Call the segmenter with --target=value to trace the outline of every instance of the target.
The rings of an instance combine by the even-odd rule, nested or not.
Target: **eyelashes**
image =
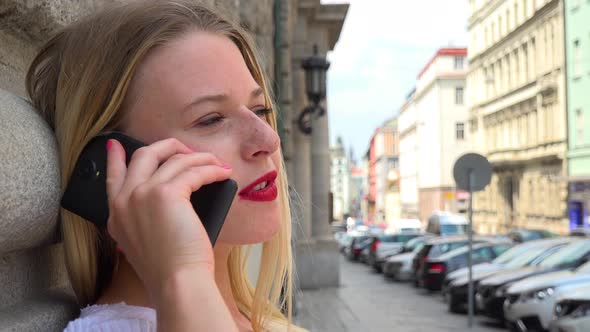
[[[221,123],[225,118],[224,116],[220,115],[213,115],[215,116],[208,117],[197,122],[196,125],[198,127],[212,127]],[[268,116],[274,112],[271,108],[264,108],[253,111],[257,116],[265,120],[266,121],[268,121]]]

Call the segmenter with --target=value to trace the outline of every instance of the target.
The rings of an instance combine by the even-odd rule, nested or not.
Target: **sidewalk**
[[[304,291],[298,294],[298,314],[295,318],[296,324],[311,331],[328,332],[357,331],[378,332],[426,332],[430,331],[451,332],[463,331],[484,332],[494,332],[505,331],[502,327],[488,323],[482,324],[476,316],[472,330],[467,327],[467,316],[448,313],[447,308],[439,294],[429,294],[424,291],[415,289],[409,284],[386,281],[381,274],[374,273],[367,265],[359,263],[350,263],[341,256],[341,287],[337,288]]]

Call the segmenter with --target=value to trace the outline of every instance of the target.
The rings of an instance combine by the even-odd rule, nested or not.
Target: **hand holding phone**
[[[80,216],[102,228],[106,227],[109,216],[109,208],[106,183],[107,175],[107,152],[106,147],[108,139],[115,139],[121,144],[125,152],[127,167],[131,161],[133,153],[140,148],[146,146],[146,144],[124,134],[116,132],[112,132],[97,136],[90,141],[81,153],[61,201],[62,207]],[[237,190],[235,181],[228,179],[205,185],[191,194],[190,201],[206,230],[212,245],[214,245]]]

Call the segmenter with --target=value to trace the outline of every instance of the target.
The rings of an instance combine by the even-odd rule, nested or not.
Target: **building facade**
[[[415,88],[407,95],[406,100],[400,109],[398,120],[399,146],[399,177],[401,212],[403,218],[418,218],[419,213],[418,176],[418,141],[417,112],[414,100],[415,94]]]
[[[376,129],[370,141],[369,148],[367,152],[368,168],[368,190],[367,201],[368,209],[367,220],[369,224],[386,225],[389,221],[386,216],[386,210],[388,209],[387,198],[390,187],[388,183],[388,179],[390,171],[399,169],[399,140],[397,128],[397,118],[386,120],[383,125]],[[390,210],[393,207],[389,206]]]
[[[568,154],[569,190],[568,211],[570,224],[570,228],[585,227],[590,227],[590,130],[590,97],[588,93],[590,89],[590,28],[588,24],[590,20],[590,1],[565,1],[564,13],[565,27],[566,70],[568,129]]]
[[[351,167],[349,157],[347,154],[341,137],[337,137],[336,145],[330,149],[331,161],[331,182],[332,202],[333,220],[338,221],[342,221],[351,214]]]
[[[350,170],[351,176],[350,205],[350,216],[356,220],[361,219],[363,215],[363,199],[366,194],[366,190],[364,184],[366,181],[367,175],[364,168],[361,166],[358,168],[354,162]]]
[[[418,75],[415,89],[409,94],[400,110],[398,125],[400,136],[400,165],[399,178],[401,207],[401,215],[406,218],[418,218],[424,222],[436,209],[454,212],[464,212],[466,199],[464,194],[456,191],[452,172],[454,163],[458,157],[471,149],[471,145],[466,128],[468,119],[465,97],[467,92],[465,81],[467,66],[467,50],[463,48],[440,48]]]
[[[453,172],[454,163],[461,155],[470,150],[471,146],[466,128],[468,120],[468,113],[465,100],[466,90],[467,48],[440,48],[419,74],[416,84],[416,89],[413,101],[416,111],[418,174],[417,180],[419,208],[418,218],[424,222],[436,210],[456,212],[464,201],[461,196],[456,194]],[[462,201],[457,202],[458,198]]]
[[[399,203],[399,189],[391,185],[389,178],[399,170],[399,136],[397,130],[397,118],[393,118],[384,122],[375,135],[374,147],[376,156],[375,161],[375,185],[376,189],[375,206],[376,215],[374,220],[376,224],[386,225],[392,222],[394,218],[400,217],[394,212],[400,210]]]
[[[564,71],[563,2],[559,0],[470,0],[469,35],[469,70],[467,79],[470,114],[469,129],[478,152],[486,156],[493,166],[493,176],[490,184],[485,191],[476,194],[474,201],[474,221],[476,229],[482,232],[502,232],[514,227],[541,228],[563,233],[568,229],[566,212],[567,188],[566,127]]]

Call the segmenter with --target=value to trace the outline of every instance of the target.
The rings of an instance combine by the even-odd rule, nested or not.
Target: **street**
[[[364,331],[378,332],[382,331],[411,332],[440,331],[440,332],[453,331],[496,332],[505,330],[500,326],[477,317],[474,321],[474,327],[470,330],[467,326],[467,315],[450,314],[439,293],[429,294],[425,291],[416,289],[410,283],[401,283],[385,280],[382,274],[375,273],[366,265],[356,262],[350,262],[341,256],[341,286],[337,288],[305,291],[298,294],[298,314],[295,318],[295,322],[300,326],[310,330],[319,332]]]

